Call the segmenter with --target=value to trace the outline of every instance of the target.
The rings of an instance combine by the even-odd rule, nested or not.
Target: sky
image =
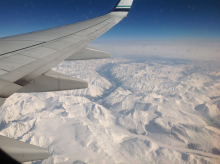
[[[93,42],[117,42],[119,41],[137,43],[151,41],[168,41],[166,40],[179,41],[198,40],[203,42],[220,40],[220,0],[135,0],[127,18],[123,19],[121,22],[108,32]],[[50,28],[73,23],[81,21],[103,15],[112,10],[112,9],[119,0],[1,0],[0,20],[0,37],[2,37],[29,32]]]

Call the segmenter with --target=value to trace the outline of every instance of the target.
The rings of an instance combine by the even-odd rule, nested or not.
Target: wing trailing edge
[[[51,70],[49,71],[43,75],[40,76],[34,80],[30,83],[26,85],[21,89],[17,92],[19,93],[23,93],[42,92],[50,92],[66,90],[83,89],[88,87],[88,83],[86,81],[69,76],[62,74]]]
[[[1,98],[0,96],[0,106],[4,103],[6,99],[5,98]]]
[[[88,47],[86,47],[81,50],[77,52],[65,60],[67,61],[82,60],[96,59],[109,58],[111,57],[111,54],[107,52],[102,51],[94,48]]]
[[[0,146],[2,150],[10,156],[10,157],[19,162],[24,162],[40,160],[48,158],[50,154],[48,150],[43,148],[38,147],[30,144],[13,139],[2,136],[0,136]]]

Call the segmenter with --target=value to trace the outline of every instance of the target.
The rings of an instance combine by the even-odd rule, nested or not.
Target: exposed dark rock
[[[212,148],[212,152],[213,154],[220,155],[220,150],[217,148]]]

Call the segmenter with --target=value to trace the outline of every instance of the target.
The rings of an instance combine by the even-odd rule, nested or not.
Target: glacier
[[[15,94],[10,97],[0,109],[0,135],[6,136],[26,142],[41,147],[48,148],[51,154],[50,158],[43,161],[31,162],[34,164],[59,164],[141,164],[151,163],[160,164],[175,163],[220,164],[220,63],[216,61],[206,61],[175,59],[156,58],[137,55],[130,55],[109,59],[71,62],[67,61],[61,63],[52,69],[64,74],[85,80],[89,82],[89,87],[85,89],[69,91],[41,93],[21,94]]]

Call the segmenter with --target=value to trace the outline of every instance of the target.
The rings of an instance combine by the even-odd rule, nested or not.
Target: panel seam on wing
[[[46,43],[54,42],[55,41],[59,40],[63,38],[65,38],[72,35],[76,34],[83,31],[95,26],[108,20],[112,18],[111,17],[106,19],[105,20],[98,23],[94,25],[79,31],[66,35],[59,38],[54,39],[49,41],[40,43],[35,45],[30,46],[16,50],[1,54],[0,55],[1,56],[12,53],[22,50],[23,50],[33,47],[45,44]]]

